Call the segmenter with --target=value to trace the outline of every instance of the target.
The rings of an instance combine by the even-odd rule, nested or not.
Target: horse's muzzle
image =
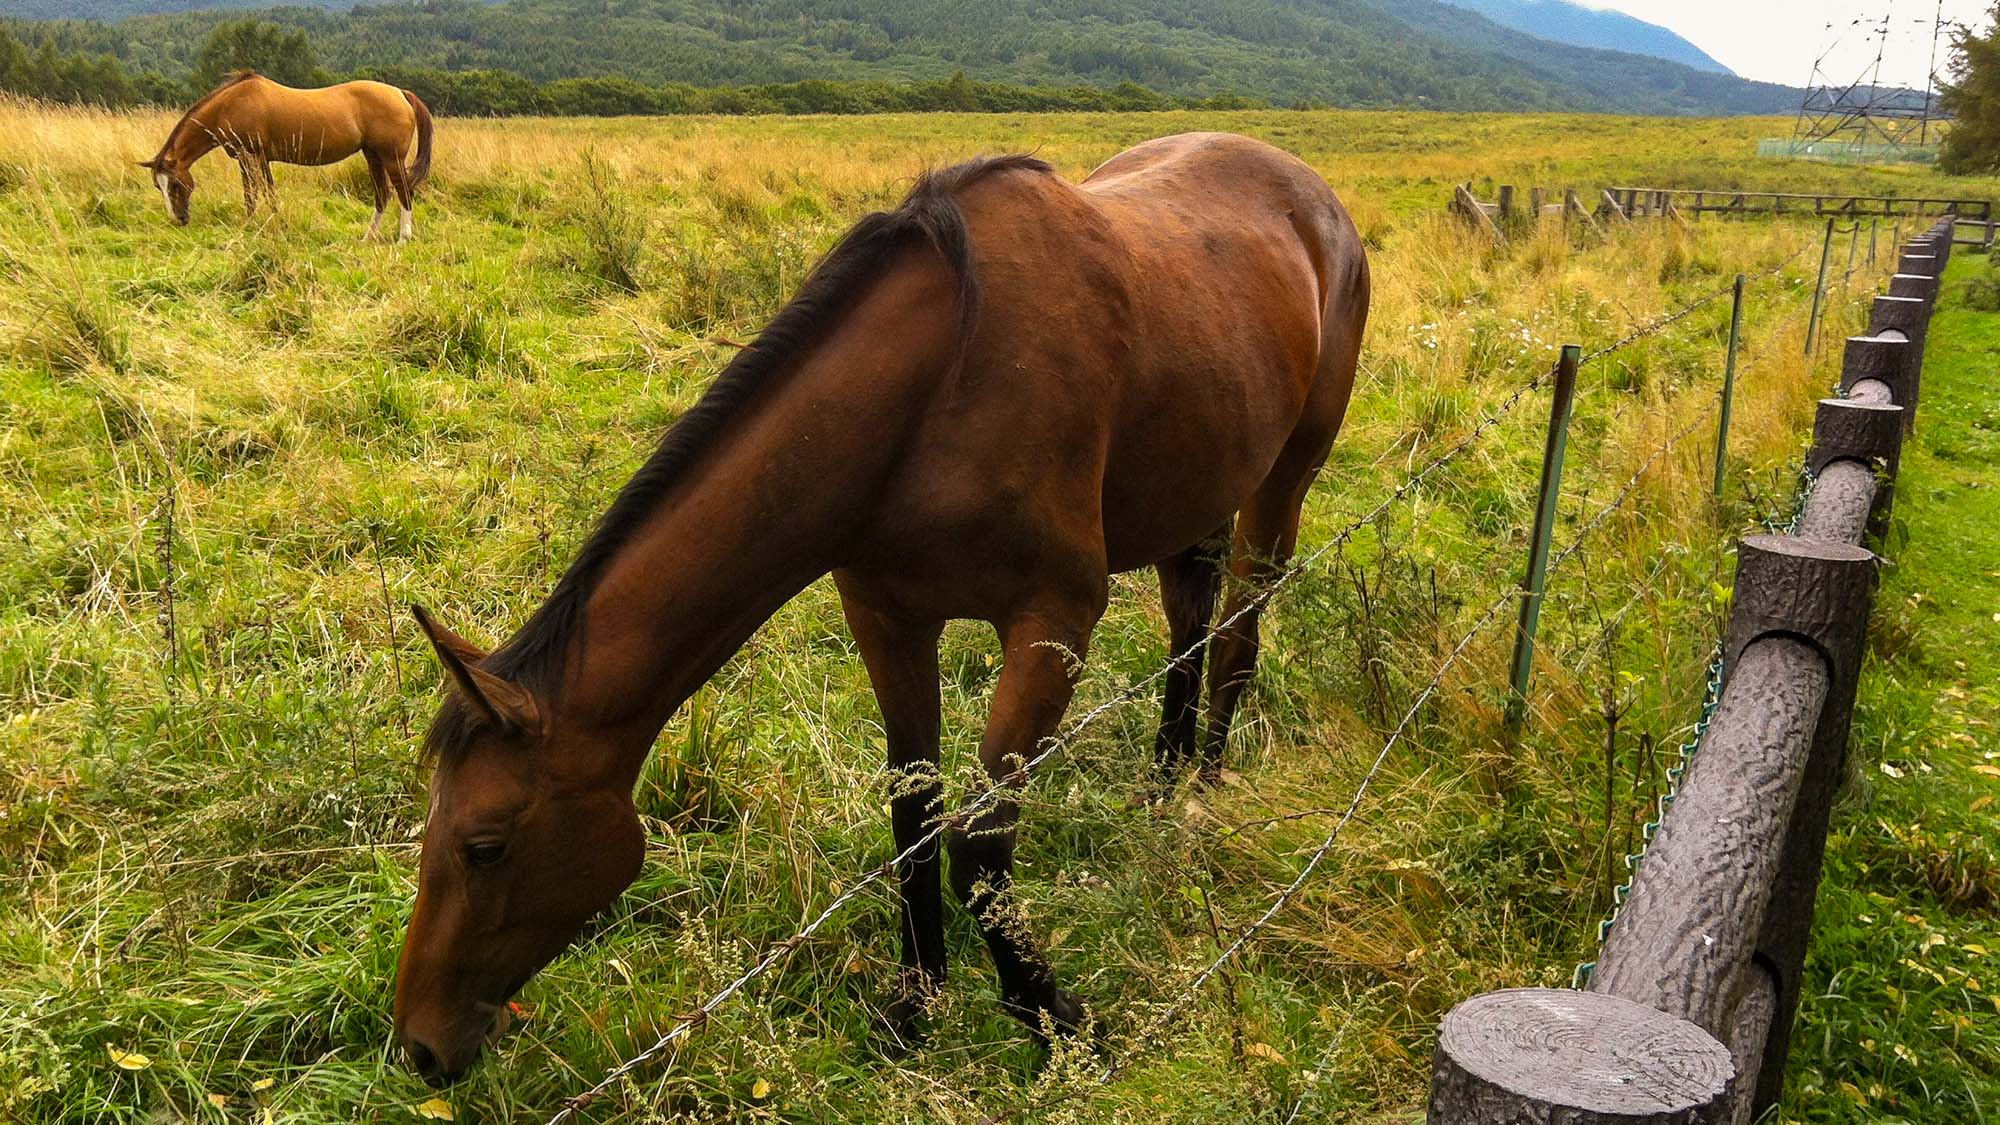
[[[441,1089],[458,1081],[478,1058],[482,1048],[476,1043],[466,1057],[453,1068],[449,1068],[435,1051],[422,1041],[414,1038],[406,1041],[405,1050],[412,1067],[429,1086],[435,1089]]]

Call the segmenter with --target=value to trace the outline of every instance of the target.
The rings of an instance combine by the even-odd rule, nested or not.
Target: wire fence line
[[[1286,885],[1264,911],[1188,981],[1174,1001],[1141,1032],[1138,1045],[1110,1063],[1096,1075],[1093,1085],[1100,1087],[1110,1082],[1150,1047],[1165,1039],[1154,1040],[1186,1009],[1207,982],[1254,941],[1299,892],[1331,852],[1346,826],[1352,822],[1395,747],[1402,742],[1424,709],[1474,642],[1504,610],[1523,596],[1517,588],[1504,589],[1457,640],[1437,669],[1416,695],[1373,759],[1345,806],[1292,814],[1274,820],[1293,820],[1338,812],[1338,818],[1291,882]],[[1707,419],[1700,416],[1665,439],[1628,479],[1620,492],[1579,529],[1565,549],[1551,559],[1548,570],[1553,575],[1617,511],[1625,506],[1654,465]],[[1030,1105],[1028,1110],[1044,1110],[1050,1105]]]
[[[1553,365],[1512,391],[1462,437],[1405,478],[1370,510],[1351,520],[1325,542],[1262,583],[1238,610],[1208,628],[1203,636],[1148,675],[1132,681],[1042,742],[1035,754],[951,812],[939,815],[922,837],[858,878],[788,938],[772,943],[754,963],[696,1007],[677,1016],[652,1045],[613,1066],[593,1085],[566,1100],[547,1125],[560,1125],[602,1097],[607,1090],[704,1024],[710,1015],[788,958],[841,910],[954,827],[962,827],[1026,784],[1034,769],[1071,746],[1097,720],[1150,689],[1219,634],[1265,606],[1301,574],[1387,516],[1401,500],[1480,441],[1526,398],[1556,376]],[[1478,634],[1520,593],[1511,587],[1494,600],[1452,650],[1389,736],[1337,822],[1304,867],[1267,910],[1201,971],[1163,1018],[1176,1017],[1198,989],[1258,935],[1316,871],[1356,813],[1388,757]],[[1589,363],[1664,331],[1732,293],[1733,282],[1628,332],[1616,341],[1585,354],[1580,363]],[[1600,512],[1581,534],[1591,532],[1631,495],[1638,478],[1665,452],[1655,451],[1610,507]],[[1107,1083],[1136,1057],[1136,1052],[1116,1060],[1100,1074],[1097,1086]],[[1804,252],[1803,248],[1757,276],[1759,280],[1777,274]],[[1551,563],[1551,571],[1581,544],[1580,538]],[[1282,819],[1328,814],[1331,810],[1314,810]]]

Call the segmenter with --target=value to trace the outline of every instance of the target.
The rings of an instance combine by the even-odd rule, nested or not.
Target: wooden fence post
[[[1723,496],[1726,471],[1728,433],[1731,419],[1733,392],[1737,369],[1744,302],[1745,276],[1739,272],[1734,279],[1732,308],[1724,378],[1721,390],[1716,444],[1713,489],[1713,498],[1719,502]]]
[[[1822,254],[1809,321],[1805,345],[1805,355],[1810,356],[1815,350],[1821,315],[1834,223],[1833,219],[1827,219],[1822,250]]]
[[[1581,348],[1577,345],[1563,345],[1558,362],[1541,473],[1538,503],[1530,541],[1528,562],[1521,586],[1522,599],[1511,667],[1511,692],[1506,711],[1506,722],[1510,734],[1517,735],[1525,716],[1535,639],[1546,581],[1546,571],[1555,518]]]
[[[1625,1125],[1705,1125],[1713,1121],[1734,1073],[1728,1049],[1692,1023],[1616,997],[1559,989],[1511,989],[1476,996],[1451,1009],[1441,1024],[1428,1103],[1428,1120],[1436,1125],[1485,1125],[1496,1121],[1522,1125]]]
[[[1773,635],[1807,638],[1824,660],[1827,676],[1824,705],[1819,710],[1805,774],[1790,809],[1782,854],[1756,946],[1756,959],[1772,976],[1776,1001],[1750,1093],[1750,1120],[1776,1103],[1783,1086],[1784,1066],[1797,1005],[1833,799],[1841,778],[1875,582],[1875,555],[1862,547],[1776,536],[1753,536],[1740,543],[1738,570],[1724,657],[1736,669],[1751,646],[1771,644]],[[1752,1044],[1737,1042],[1739,1060]]]
[[[1817,404],[1812,444],[1805,467],[1815,480],[1795,534],[1803,538],[1825,538],[1841,542],[1861,542],[1865,535],[1884,536],[1893,500],[1894,481],[1899,468],[1903,409],[1895,404],[1828,397]]]

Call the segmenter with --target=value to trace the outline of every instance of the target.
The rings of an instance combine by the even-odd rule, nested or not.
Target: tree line
[[[1041,87],[971,80],[961,71],[946,79],[902,81],[813,79],[739,86],[699,86],[688,83],[648,83],[621,77],[562,78],[543,82],[498,68],[452,69],[408,64],[365,67],[341,75],[324,66],[307,33],[251,16],[218,23],[202,44],[192,71],[181,78],[141,68],[75,34],[67,45],[60,27],[0,23],[0,92],[61,103],[116,107],[147,105],[177,108],[192,102],[235,70],[251,69],[286,85],[310,87],[351,78],[375,79],[413,91],[437,112],[460,116],[599,116],[695,114],[852,114],[939,111],[976,112],[1141,111],[1180,108],[1253,108],[1268,103],[1231,94],[1195,98],[1168,96],[1131,80],[1108,86]]]

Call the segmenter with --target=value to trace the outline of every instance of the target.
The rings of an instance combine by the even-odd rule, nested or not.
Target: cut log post
[[[1887,295],[1899,297],[1911,297],[1928,301],[1933,299],[1937,286],[1937,279],[1926,275],[1906,274],[1899,273],[1891,277]]]
[[[1712,1125],[1722,1121],[1723,1101],[1734,1073],[1728,1048],[1693,1023],[1612,996],[1558,989],[1511,989],[1476,996],[1452,1009],[1443,1020],[1436,1050],[1427,1119],[1433,1125]]]
[[[1498,219],[1503,230],[1511,230],[1519,225],[1519,216],[1516,206],[1516,193],[1514,185],[1503,185],[1498,188]]]
[[[1896,385],[1896,403],[1905,407],[1905,430],[1914,427],[1914,419],[1921,403],[1921,368],[1932,303],[1916,298],[1877,296],[1871,304],[1869,330],[1871,336],[1899,334],[1910,343],[1902,355],[1902,381]]]
[[[1893,503],[1894,481],[1898,471],[1903,430],[1900,406],[1848,398],[1821,400],[1817,407],[1812,446],[1807,458],[1807,469],[1814,476],[1797,535],[1859,544],[1865,535],[1881,538],[1886,532]],[[1860,468],[1868,481],[1865,491],[1849,467]],[[1858,519],[1852,510],[1855,503],[1863,504]],[[1884,384],[1870,380],[1869,386],[1886,388]]]
[[[1893,336],[1861,336],[1847,338],[1840,380],[1840,388],[1843,395],[1865,401],[1876,401],[1901,405],[1909,401],[1905,390],[1905,355],[1911,345],[1899,333]],[[1909,427],[1908,410],[1901,419],[1907,434]],[[1880,392],[1872,391],[1870,387],[1884,389]]]
[[[1776,1003],[1753,1096],[1753,1119],[1776,1104],[1783,1087],[1784,1067],[1798,1001],[1833,799],[1844,769],[1848,736],[1875,582],[1874,554],[1857,546],[1776,536],[1753,536],[1742,540],[1725,653],[1731,677],[1744,666],[1744,654],[1781,636],[1805,638],[1818,650],[1828,676],[1805,777],[1794,802],[1776,878],[1756,948],[1756,960],[1768,967],[1776,986]]]

